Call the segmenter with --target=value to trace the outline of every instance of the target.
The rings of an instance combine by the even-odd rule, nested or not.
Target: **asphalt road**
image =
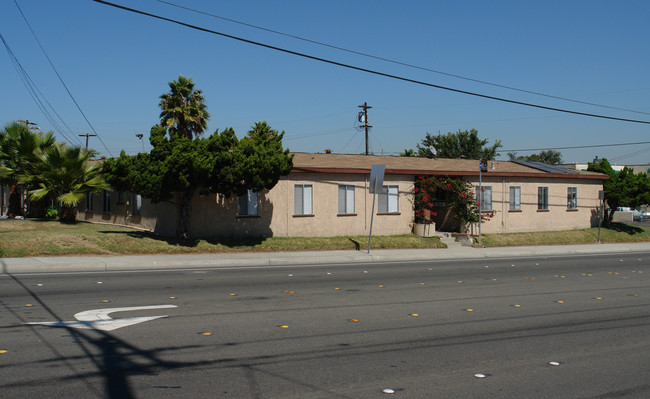
[[[157,272],[42,274],[0,276],[0,396],[10,398],[101,398],[155,398],[178,397],[207,398],[522,398],[649,398],[650,390],[650,253],[611,255],[341,265],[250,268]],[[74,315],[88,310],[84,317],[99,317],[99,322],[86,321],[87,326],[117,329],[105,330],[26,324],[68,321],[79,324]],[[167,316],[120,327],[112,321],[145,316]],[[106,312],[116,308],[160,305],[176,307]]]

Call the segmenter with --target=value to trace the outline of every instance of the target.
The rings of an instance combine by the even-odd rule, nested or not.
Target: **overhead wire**
[[[506,152],[515,152],[536,151],[549,150],[572,149],[597,148],[600,147],[623,146],[631,145],[650,144],[650,141],[645,141],[643,142],[620,143],[614,144],[587,145],[578,146],[574,146],[558,147],[552,146],[541,148],[514,149],[510,150],[499,150]]]
[[[124,6],[102,0],[92,0],[98,3],[168,22],[196,30],[221,36],[242,42],[293,55],[345,68],[415,84],[482,98],[513,104],[558,112],[603,119],[612,120],[650,125],[650,121],[637,120],[575,111],[514,100],[488,95],[448,87],[377,71],[323,58],[263,43],[220,32],[158,15]]]
[[[58,71],[55,67],[50,58],[31,26],[25,15],[16,0],[14,0],[14,4],[15,4],[28,27],[52,68],[63,86],[77,108],[87,123],[90,128],[102,144],[111,157],[113,156],[101,137],[87,117],[75,98],[70,91],[68,87],[61,76]]]
[[[398,65],[434,73],[460,79],[515,91],[581,104],[634,113],[650,115],[650,112],[646,112],[605,105],[562,97],[514,87],[490,82],[432,69],[407,63],[346,48],[294,35],[228,18],[204,11],[162,0],[155,0],[161,3],[171,6],[241,25],[283,36],[349,53]]]
[[[48,101],[24,68],[1,33],[0,34],[0,39],[3,43],[7,52],[8,52],[10,58],[29,94],[50,124],[55,128],[55,130],[63,136],[65,140],[72,144],[72,140],[67,136],[63,128],[61,127],[43,102],[44,101],[57,116],[63,121],[58,113],[54,109],[49,101]]]

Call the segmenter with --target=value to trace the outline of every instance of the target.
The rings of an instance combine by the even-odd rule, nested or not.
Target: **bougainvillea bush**
[[[462,225],[466,226],[473,223],[478,223],[480,216],[482,221],[486,221],[495,215],[495,211],[487,211],[479,212],[479,205],[477,201],[473,185],[462,178],[454,178],[447,176],[418,176],[415,181],[413,192],[415,201],[415,223],[428,223],[425,219],[425,213],[430,210],[433,217],[435,214],[432,210],[436,201],[445,201],[447,206],[454,211],[455,217]]]

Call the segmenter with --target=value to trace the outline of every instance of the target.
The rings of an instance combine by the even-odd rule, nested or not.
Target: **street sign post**
[[[369,191],[373,196],[373,201],[371,215],[371,221],[369,235],[368,248],[367,252],[370,253],[371,242],[373,221],[374,219],[374,214],[376,194],[378,193],[382,193],[383,187],[383,183],[385,171],[385,165],[373,165],[371,169],[371,173],[369,183]]]

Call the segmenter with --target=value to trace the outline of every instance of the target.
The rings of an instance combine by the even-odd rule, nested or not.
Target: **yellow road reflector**
[[[378,287],[380,288],[384,288],[384,285],[379,285]]]
[[[169,299],[176,299],[176,297],[174,296],[170,296]]]
[[[594,299],[598,300],[602,300],[604,298],[600,297],[595,297]]]
[[[287,325],[281,325],[280,328],[283,328],[286,329],[290,327]]]
[[[413,317],[417,317],[420,315],[416,313],[412,313],[412,314],[409,315]]]
[[[103,300],[102,299],[102,303],[108,303],[111,301],[109,300],[105,300],[107,299]]]
[[[237,294],[235,293],[231,293],[228,295],[233,296],[237,296]]]
[[[460,283],[463,283],[465,281],[460,280],[456,282]]]
[[[334,290],[340,290],[340,288],[336,287],[338,288],[334,288]]]
[[[473,312],[473,309],[472,308],[471,308],[464,309],[468,312]]]
[[[2,349],[1,351],[0,349],[0,354],[3,354],[9,352],[6,350]]]
[[[515,304],[514,307],[521,307],[521,305],[517,304]]]
[[[210,332],[202,332],[201,334],[205,336],[209,336],[213,334]]]
[[[357,322],[360,320],[356,319],[350,318],[352,319],[348,319],[349,322]]]
[[[631,294],[628,296],[637,297],[638,297],[638,294]]]
[[[555,302],[558,302],[556,303],[562,304],[565,302],[563,300],[559,300]]]
[[[25,307],[31,307],[34,305],[30,304],[25,304]]]

